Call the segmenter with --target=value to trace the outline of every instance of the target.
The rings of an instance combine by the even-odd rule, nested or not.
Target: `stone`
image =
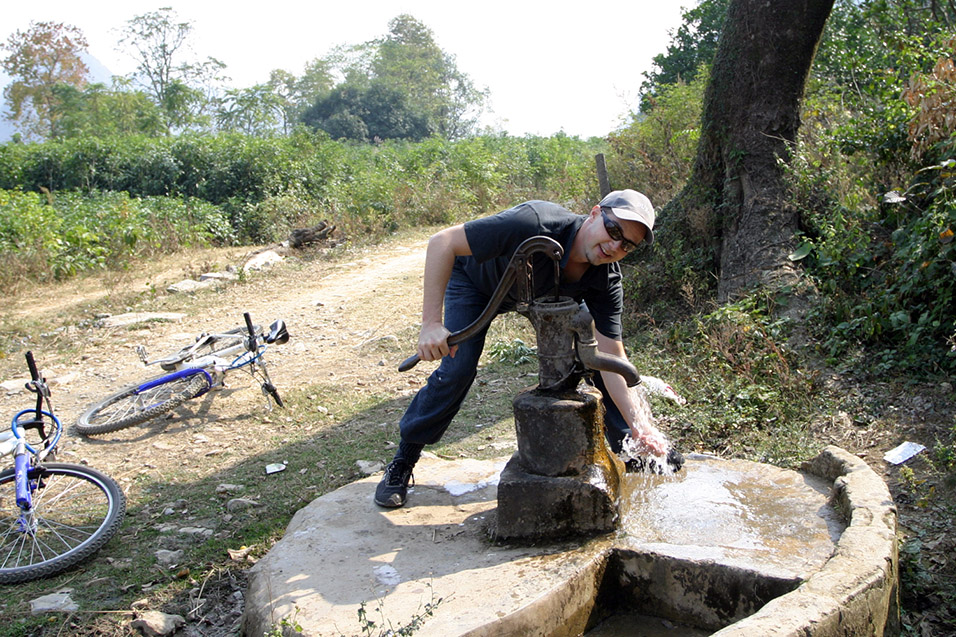
[[[73,589],[65,589],[35,599],[30,601],[31,607],[31,614],[35,615],[48,612],[74,612],[79,610],[79,606],[71,599],[70,594]]]
[[[154,554],[159,564],[164,567],[169,568],[174,567],[182,561],[184,557],[184,550],[176,550],[158,549]]]
[[[273,250],[266,250],[255,255],[248,260],[241,268],[245,271],[252,271],[261,270],[281,262],[284,258]]]
[[[226,505],[227,510],[231,512],[237,512],[261,506],[261,504],[257,501],[245,498],[233,498],[228,501]]]
[[[358,460],[355,464],[363,475],[371,475],[383,470],[384,466],[383,462],[377,461]]]
[[[603,432],[604,428],[600,394],[594,389],[572,390],[558,393],[531,389],[518,394],[513,402],[518,449],[502,473],[498,489],[497,536],[504,539],[537,540],[609,532],[615,529],[619,515],[618,498],[624,466],[608,449]]]
[[[184,280],[173,284],[167,287],[167,292],[174,294],[179,293],[192,293],[200,290],[212,288],[217,284],[213,281],[197,281],[190,279],[186,279]]]
[[[238,275],[233,272],[211,272],[200,275],[199,280],[200,282],[209,281],[213,281],[224,282],[233,281],[238,279]]]
[[[19,393],[25,390],[25,383],[29,382],[30,378],[24,378],[22,379],[16,379],[0,382],[0,389],[9,394],[14,394]]]
[[[249,572],[242,634],[264,635],[278,618],[295,615],[305,634],[362,634],[357,614],[363,603],[398,628],[421,622],[416,635],[491,637],[506,634],[570,635],[590,630],[588,622],[615,612],[637,612],[720,635],[810,637],[898,633],[895,516],[887,488],[862,461],[831,447],[809,465],[816,471],[803,473],[757,463],[689,455],[683,470],[672,476],[626,474],[622,488],[622,532],[553,542],[488,542],[496,529],[498,477],[506,461],[446,460],[424,454],[415,469],[415,485],[404,508],[384,510],[371,503],[379,476],[369,476],[316,499],[296,513],[284,536]],[[851,531],[844,533],[837,512],[827,503],[835,490],[838,511],[852,513]],[[621,606],[601,607],[618,599]]]
[[[132,628],[139,630],[148,637],[163,637],[174,634],[179,628],[185,624],[185,620],[182,616],[163,613],[158,611],[143,611],[131,624]]]
[[[123,327],[137,323],[152,321],[179,322],[187,315],[182,313],[170,312],[131,312],[122,314],[110,316],[101,320],[99,326],[110,328]]]

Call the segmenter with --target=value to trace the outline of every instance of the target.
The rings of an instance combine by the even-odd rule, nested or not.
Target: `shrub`
[[[195,199],[155,197],[141,199],[131,198],[125,193],[59,193],[48,196],[0,189],[0,255],[5,283],[12,285],[23,277],[34,280],[58,279],[74,275],[80,272],[119,264],[132,258],[173,251],[187,246],[232,242],[234,233],[221,211],[210,204]]]

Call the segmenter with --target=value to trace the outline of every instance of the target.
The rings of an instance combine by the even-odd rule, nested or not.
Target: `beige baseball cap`
[[[654,242],[653,228],[655,220],[655,212],[651,203],[645,195],[633,190],[626,189],[611,192],[603,198],[599,204],[600,207],[610,209],[616,217],[625,220],[636,221],[646,226],[647,230],[644,240],[648,245]]]

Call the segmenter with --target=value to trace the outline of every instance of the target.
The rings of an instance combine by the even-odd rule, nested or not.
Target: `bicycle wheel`
[[[56,574],[82,561],[100,549],[118,530],[125,514],[125,497],[114,480],[96,470],[80,465],[51,463],[29,470],[28,477],[31,482],[33,505],[30,512],[24,514],[16,504],[14,469],[8,469],[0,473],[0,584],[23,582]]]
[[[170,411],[209,388],[209,383],[204,373],[176,378],[140,393],[141,384],[129,387],[95,404],[79,417],[76,430],[85,435],[93,435],[107,433],[140,424]]]

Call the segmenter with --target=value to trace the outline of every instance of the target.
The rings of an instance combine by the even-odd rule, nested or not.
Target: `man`
[[[426,444],[437,443],[459,409],[475,377],[487,330],[451,348],[447,342],[448,335],[471,324],[486,306],[516,248],[529,237],[545,235],[563,245],[560,294],[585,303],[595,322],[598,351],[625,358],[621,329],[623,297],[619,261],[642,243],[652,244],[655,212],[647,197],[633,190],[612,191],[586,215],[577,215],[556,204],[542,201],[529,201],[501,213],[444,229],[431,237],[427,246],[424,279],[422,322],[417,353],[423,362],[441,359],[441,363],[410,404],[400,422],[401,444],[376,490],[375,502],[383,508],[404,506],[412,470]],[[657,456],[668,452],[665,437],[645,419],[621,375],[602,371],[594,381],[605,397],[607,437],[613,451],[619,452],[626,434]],[[534,277],[534,297],[553,291],[553,264],[546,258],[545,269]],[[515,309],[511,296],[502,303],[499,313]]]

